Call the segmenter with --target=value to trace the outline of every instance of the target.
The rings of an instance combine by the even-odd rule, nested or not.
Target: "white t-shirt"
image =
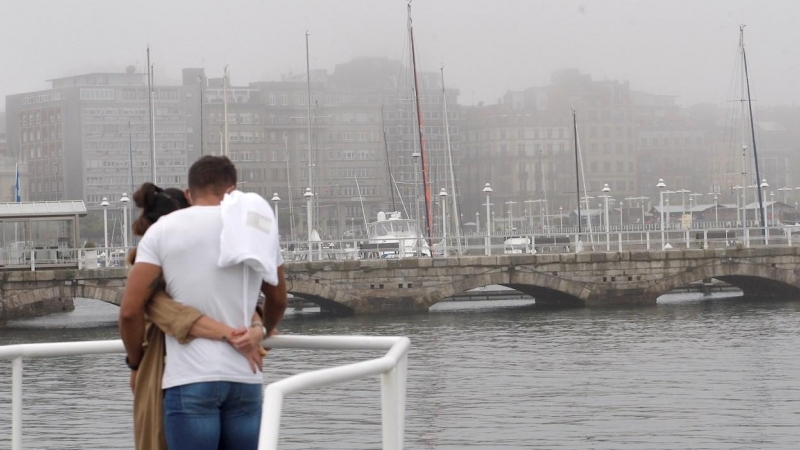
[[[161,218],[146,232],[137,249],[136,263],[148,263],[162,267],[167,293],[178,302],[194,307],[212,319],[235,328],[247,327],[255,309],[262,280],[256,273],[242,264],[220,269],[217,265],[220,252],[220,236],[222,229],[221,210],[219,206],[196,206],[174,212]],[[262,384],[261,372],[254,374],[250,368],[246,358],[228,343],[200,338],[183,345],[168,335],[166,341],[167,356],[163,381],[163,389],[197,382],[224,381],[257,384]],[[247,290],[247,304],[244,305],[244,270],[249,270]],[[284,263],[279,255],[278,267]],[[245,323],[245,313],[248,319]]]

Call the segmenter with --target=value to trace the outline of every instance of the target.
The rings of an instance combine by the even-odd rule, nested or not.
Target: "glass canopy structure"
[[[78,250],[80,246],[79,225],[79,218],[88,214],[84,201],[72,201],[0,203],[0,268],[30,268],[33,259],[37,268],[77,266]]]

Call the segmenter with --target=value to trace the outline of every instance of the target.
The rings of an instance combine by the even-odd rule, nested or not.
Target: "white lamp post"
[[[486,195],[486,218],[487,222],[485,244],[485,254],[490,257],[491,253],[491,232],[492,228],[491,217],[492,219],[490,208],[491,204],[490,201],[490,197],[493,190],[487,181],[483,190],[482,190]]]
[[[107,216],[107,209],[110,204],[107,198],[103,197],[101,204],[102,209],[103,207],[104,227],[104,245],[105,263],[105,267],[108,267],[108,232],[107,227],[108,223]]]
[[[715,227],[718,227],[718,195],[714,193],[715,216]]]
[[[563,228],[563,206],[559,206],[559,212],[560,224],[560,228]],[[560,232],[563,232],[563,230],[560,230]]]
[[[770,193],[770,200],[771,204],[770,209],[771,207],[770,216],[772,220],[773,227],[777,223],[775,222],[774,207],[774,202],[775,204],[774,197],[774,191]]]
[[[310,187],[308,187],[304,194],[307,204],[307,222],[308,244],[308,260],[311,261],[313,257],[312,244],[312,200],[313,194]]]
[[[662,248],[666,248],[667,243],[665,239],[664,206],[664,192],[666,185],[663,179],[659,179],[657,186],[659,188],[660,200],[660,209],[661,213],[660,215],[661,221],[660,219],[661,227],[661,240]]]
[[[604,226],[606,234],[606,250],[610,252],[610,246],[609,213],[609,200],[610,196],[607,194],[612,191],[606,182],[602,190],[603,194],[601,197],[604,199]]]
[[[123,193],[120,202],[122,203],[123,215],[123,246],[126,252],[127,251],[128,243],[128,210],[127,205],[130,200],[127,196],[127,193]]]
[[[697,198],[703,194],[695,193],[693,193],[689,195],[689,199],[690,205],[689,203],[690,221],[690,230],[693,225],[693,208],[697,206],[698,206]]]
[[[447,222],[446,209],[448,193],[446,192],[445,188],[441,188],[439,195],[441,200],[442,210],[442,234],[443,256],[448,258],[447,245]]]
[[[275,205],[276,227],[277,227],[279,236],[280,236],[279,212],[279,208],[278,203],[281,200],[277,192],[275,192],[271,200],[274,204]]]

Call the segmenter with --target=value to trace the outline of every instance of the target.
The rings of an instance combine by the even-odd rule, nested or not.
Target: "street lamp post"
[[[108,267],[108,232],[107,228],[108,223],[107,210],[110,204],[107,198],[103,197],[101,204],[102,209],[103,207],[104,229],[104,247],[105,261],[104,263],[105,267]]]
[[[307,208],[307,214],[308,252],[308,259],[310,262],[313,258],[312,243],[312,233],[313,229],[312,220],[312,200],[313,194],[310,187],[307,187],[304,196],[306,198]]]
[[[774,202],[775,204],[774,197],[774,191],[770,193],[770,203],[771,201],[770,209],[771,207],[770,215],[770,219],[772,219],[772,225],[774,226],[776,225],[774,211]]]
[[[681,207],[681,215],[684,215],[686,211],[685,206],[685,195],[686,193],[690,193],[692,191],[685,189],[681,189],[673,192],[676,193],[681,193],[682,200]]]
[[[122,203],[123,215],[123,247],[127,252],[128,242],[128,210],[127,205],[130,200],[127,196],[127,193],[123,193],[120,202]]]
[[[697,193],[693,193],[689,195],[689,203],[690,223],[689,228],[691,229],[693,226],[693,208],[697,206],[698,206],[697,197],[701,196],[702,194]]]
[[[665,240],[665,234],[664,211],[664,193],[666,186],[663,179],[659,179],[657,186],[659,188],[660,200],[660,208],[661,240],[661,246],[665,249],[667,244]]]
[[[718,218],[718,195],[716,194],[714,194],[715,217],[715,227],[716,227],[720,226],[717,224],[719,223]]]
[[[487,224],[486,228],[485,249],[485,254],[489,257],[491,254],[491,234],[492,226],[491,219],[492,217],[490,209],[491,204],[490,200],[491,194],[493,190],[487,181],[483,190],[482,190],[486,195],[486,216]]]
[[[606,250],[610,252],[610,234],[609,223],[610,225],[609,216],[609,199],[610,197],[608,193],[612,191],[609,186],[606,182],[602,190],[603,194],[601,197],[604,199],[604,226],[606,234]]]
[[[278,232],[279,238],[279,242],[280,240],[280,231],[279,212],[279,208],[278,204],[281,199],[280,198],[277,192],[275,192],[271,200],[274,203],[275,207],[276,225]]]
[[[441,200],[442,210],[442,240],[443,256],[448,258],[447,245],[447,219],[446,210],[448,193],[446,192],[445,188],[441,188],[439,195]]]

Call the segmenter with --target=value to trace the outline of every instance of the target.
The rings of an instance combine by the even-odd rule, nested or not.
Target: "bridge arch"
[[[511,288],[535,298],[536,305],[571,307],[583,306],[591,292],[587,283],[577,282],[573,280],[568,281],[542,272],[512,266],[504,270],[500,270],[469,276],[457,281],[445,284],[424,296],[423,301],[428,308],[445,299],[469,290],[491,285],[499,285]]]
[[[790,295],[800,298],[800,279],[794,270],[736,260],[715,260],[673,276],[663,278],[649,288],[649,294],[655,298],[671,291],[688,285],[693,282],[714,278],[725,282],[742,290],[745,296],[765,298],[785,298]]]
[[[350,315],[354,314],[354,309],[343,303],[347,301],[344,294],[338,291],[330,286],[301,280],[287,280],[287,292],[298,297],[308,300],[319,305],[322,312],[331,313],[342,315]]]

